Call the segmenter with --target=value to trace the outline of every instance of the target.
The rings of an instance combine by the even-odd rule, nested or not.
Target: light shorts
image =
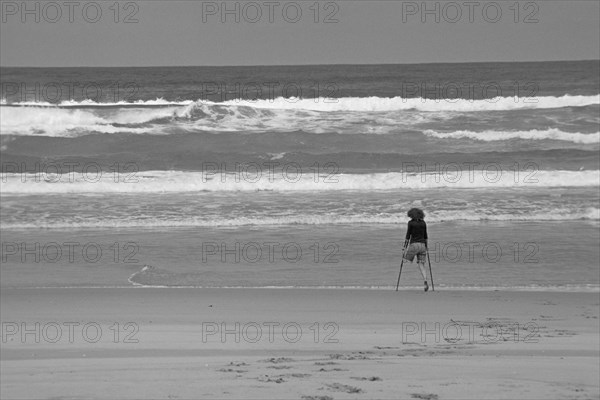
[[[417,256],[417,262],[424,264],[426,256],[427,251],[426,247],[424,243],[417,242],[415,243],[411,243],[404,257],[406,260],[413,261],[415,256]]]

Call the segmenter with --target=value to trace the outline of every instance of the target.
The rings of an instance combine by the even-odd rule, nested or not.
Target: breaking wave
[[[438,132],[431,130],[424,131],[425,135],[437,138],[446,139],[458,139],[465,138],[483,141],[498,141],[515,139],[534,140],[554,140],[565,141],[582,144],[595,144],[600,143],[600,132],[592,133],[564,132],[557,129],[550,129],[547,130],[511,131],[488,131],[478,132],[466,131],[444,132]]]
[[[64,137],[73,137],[93,133],[116,133],[125,132],[143,134],[172,134],[175,128],[186,131],[195,130],[217,132],[240,132],[276,130],[291,131],[302,129],[318,133],[325,132],[329,129],[348,131],[359,126],[362,133],[387,133],[397,126],[443,119],[452,117],[452,113],[581,107],[600,104],[600,96],[565,96],[559,97],[548,96],[530,99],[516,99],[512,97],[502,97],[480,100],[446,99],[358,97],[301,99],[297,98],[281,98],[261,100],[233,100],[225,102],[197,101],[172,102],[160,99],[130,103],[96,103],[92,101],[75,102],[71,101],[58,104],[26,102],[6,104],[5,100],[0,106],[0,134],[5,135],[30,135]]]
[[[437,172],[427,173],[400,172],[361,174],[340,174],[318,175],[299,170],[292,170],[281,173],[256,170],[246,170],[235,173],[222,173],[217,170],[210,170],[193,172],[179,171],[146,171],[133,174],[90,174],[76,172],[65,174],[27,173],[0,173],[2,195],[17,194],[103,193],[167,193],[276,191],[283,192],[309,192],[355,190],[363,191],[386,190],[448,188],[474,189],[478,188],[579,187],[591,187],[598,186],[600,181],[600,170],[582,171],[537,170],[514,172],[495,169],[484,170],[468,169],[464,170],[447,167]]]
[[[82,218],[70,219],[66,216],[61,220],[52,219],[47,221],[43,219],[29,222],[3,222],[3,229],[80,229],[84,228],[107,229],[152,228],[233,228],[249,226],[257,226],[332,225],[352,225],[361,224],[372,225],[389,224],[394,225],[405,224],[406,220],[404,215],[385,213],[378,213],[377,215],[369,214],[343,215],[335,214],[325,215],[263,216],[229,218],[221,217],[204,218],[199,216],[189,216],[178,218],[173,217],[166,219],[159,216],[144,216],[124,218]],[[428,222],[469,221],[569,221],[578,220],[596,221],[600,220],[600,209],[591,207],[586,209],[576,210],[564,208],[544,209],[536,212],[518,213],[507,211],[491,210],[466,212],[462,211],[429,211],[427,218]]]

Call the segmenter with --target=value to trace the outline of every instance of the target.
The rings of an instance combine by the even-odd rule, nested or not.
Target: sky
[[[94,1],[40,0],[12,1],[0,0],[0,66],[58,67],[69,66],[179,66],[425,63],[456,62],[578,60],[600,58],[600,1],[554,0],[528,1],[438,1],[362,0],[318,1],[312,0],[280,1],[237,1],[161,0],[129,1],[99,0]]]

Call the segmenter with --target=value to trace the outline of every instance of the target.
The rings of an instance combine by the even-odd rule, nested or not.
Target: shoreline
[[[40,286],[22,287],[12,286],[0,287],[3,290],[31,290],[64,289],[150,289],[211,290],[307,290],[324,291],[328,290],[337,291],[365,291],[386,292],[423,292],[423,286],[409,286],[401,287],[396,291],[394,286],[382,287],[354,286],[172,286],[148,285],[133,283],[131,285],[77,286]],[[436,287],[435,291],[430,289],[428,293],[434,292],[491,292],[514,293],[567,293],[590,294],[600,293],[600,286],[596,285],[594,287],[584,288],[579,287],[573,288],[549,287],[524,287],[520,288],[516,287]]]

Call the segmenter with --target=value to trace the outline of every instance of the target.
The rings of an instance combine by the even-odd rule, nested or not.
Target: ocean
[[[429,231],[430,260],[436,289],[600,291],[600,62],[596,61],[437,64],[141,68],[1,68],[0,135],[1,178],[0,182],[1,287],[295,287],[389,289],[395,287],[410,207],[423,208]],[[420,289],[423,281],[415,265],[404,263],[401,289]]]

